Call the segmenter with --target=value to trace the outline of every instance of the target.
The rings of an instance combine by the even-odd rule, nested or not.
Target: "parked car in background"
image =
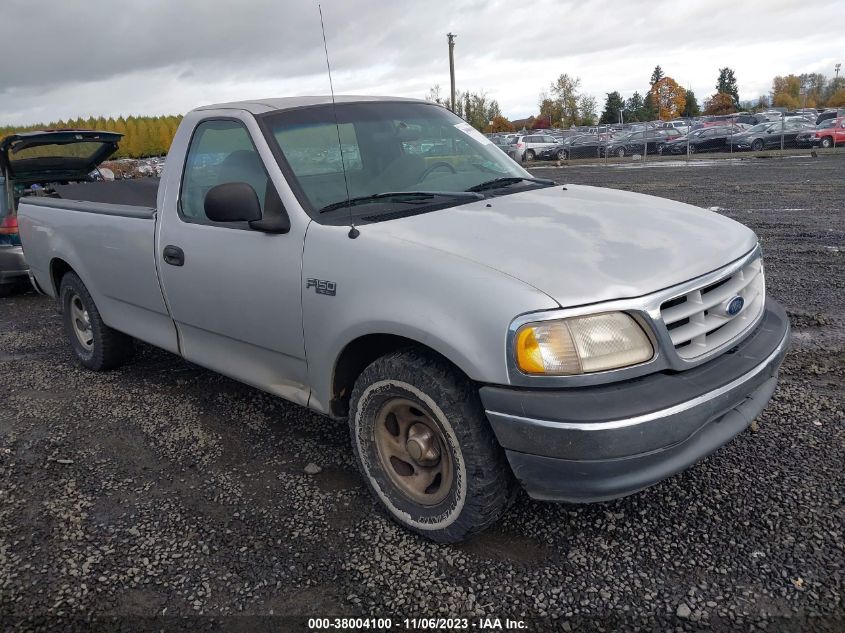
[[[26,283],[28,271],[19,239],[17,218],[14,212],[14,203],[6,186],[6,179],[0,175],[0,297],[4,297],[14,292],[17,287]]]
[[[690,122],[686,120],[682,119],[678,119],[669,122],[669,124],[681,134],[686,134],[690,129]]]
[[[117,148],[121,134],[83,130],[59,130],[55,131],[35,131],[9,135],[0,140],[0,297],[9,295],[18,288],[29,286],[29,271],[20,242],[17,213],[17,206],[21,198],[31,195],[48,196],[52,195],[51,189],[42,187],[39,183],[65,183],[71,181],[88,181],[100,162],[112,154]]]
[[[790,148],[798,146],[797,137],[800,132],[815,129],[812,124],[803,119],[792,118],[777,122],[760,124],[735,136],[732,141],[736,150],[742,150],[760,151],[767,149],[786,147]]]
[[[557,145],[558,141],[552,135],[535,134],[516,136],[512,141],[515,150],[513,157],[517,162],[530,161],[535,160],[538,151],[544,149]]]
[[[604,149],[606,145],[606,141],[602,139],[600,135],[596,134],[584,134],[575,138],[565,147],[566,159],[575,159],[598,158],[604,156]]]
[[[845,109],[831,109],[825,111],[818,115],[815,122],[817,126],[824,121],[830,119],[834,119],[840,117],[845,116]]]
[[[664,145],[682,135],[675,127],[653,129],[642,132],[633,132],[623,136],[615,137],[606,144],[605,150],[607,154],[622,157],[637,154],[643,155],[644,149],[649,154],[659,154]]]
[[[845,146],[845,116],[834,119],[833,125],[828,128],[824,128],[820,129],[815,132],[819,145],[824,148],[829,148],[837,146]]]
[[[837,124],[837,119],[827,119],[812,128],[800,131],[796,138],[796,143],[799,148],[808,148],[820,145],[821,139],[817,134],[819,132],[823,132],[832,128]]]
[[[565,144],[563,141],[558,144],[548,148],[538,151],[536,156],[537,160],[542,160],[546,161],[551,160],[563,160],[567,159],[567,150],[568,144]]]
[[[661,150],[662,154],[679,154],[708,152],[724,151],[728,147],[732,137],[741,132],[741,128],[734,126],[710,126],[694,130],[687,135],[678,137],[664,144]]]

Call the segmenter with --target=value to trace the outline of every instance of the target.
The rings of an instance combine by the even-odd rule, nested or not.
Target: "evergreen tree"
[[[619,92],[615,91],[606,94],[606,100],[603,111],[600,118],[599,123],[605,124],[620,123],[620,115],[625,107],[625,103]]]
[[[629,121],[641,121],[640,115],[641,117],[643,106],[643,98],[638,92],[634,92],[632,96],[627,100],[624,111],[626,119]]]
[[[685,105],[681,114],[682,117],[694,117],[700,115],[700,107],[697,101],[697,98],[692,90],[686,90],[685,95]]]
[[[730,95],[734,102],[735,107],[739,107],[739,97],[737,83],[734,70],[728,67],[720,68],[716,86],[716,92]]]
[[[657,82],[664,78],[665,75],[660,65],[657,65],[654,70],[651,76],[650,82],[650,86],[654,86]]]
[[[645,96],[639,117],[639,121],[652,121],[656,119],[658,115],[657,105],[652,92],[651,91]]]

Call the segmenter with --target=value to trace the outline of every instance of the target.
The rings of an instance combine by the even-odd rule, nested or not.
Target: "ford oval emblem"
[[[735,296],[726,303],[725,311],[727,315],[732,317],[735,316],[741,312],[744,306],[744,301],[743,297],[739,296]]]

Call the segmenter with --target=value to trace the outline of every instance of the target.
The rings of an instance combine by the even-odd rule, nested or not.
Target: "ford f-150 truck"
[[[458,541],[498,520],[520,484],[533,498],[571,502],[607,500],[634,493],[687,468],[743,431],[769,402],[790,336],[785,310],[766,296],[760,244],[751,229],[715,213],[657,197],[535,179],[468,124],[439,105],[410,99],[362,97],[299,97],[213,105],[188,113],[175,136],[159,186],[131,199],[112,183],[70,185],[53,196],[23,199],[18,210],[22,242],[37,288],[58,300],[68,338],[80,363],[93,370],[111,369],[129,359],[135,338],[331,417],[348,420],[354,454],[371,492],[395,521],[436,541]]]

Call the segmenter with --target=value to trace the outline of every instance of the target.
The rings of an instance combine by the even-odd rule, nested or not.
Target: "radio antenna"
[[[337,113],[335,96],[333,86],[329,56],[328,52],[321,4],[318,3],[318,9],[320,17],[321,28],[330,87],[332,102],[332,106],[336,129],[339,150],[347,200],[348,203],[350,199],[349,185],[345,166],[345,162]],[[350,205],[348,207],[350,227],[349,236],[352,239],[356,238],[360,233],[352,220],[352,210]]]

